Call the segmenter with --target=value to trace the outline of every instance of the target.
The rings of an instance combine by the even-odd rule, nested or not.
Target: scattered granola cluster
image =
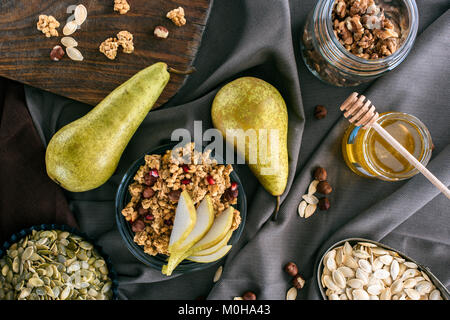
[[[109,38],[102,42],[99,48],[100,52],[104,54],[108,59],[113,60],[116,58],[118,47],[119,45],[116,38]]]
[[[400,36],[399,28],[389,19],[385,17],[383,8],[376,4],[374,0],[336,0],[332,15],[334,32],[339,41],[347,50],[359,57],[366,59],[379,59],[391,55],[398,49]]]
[[[130,10],[130,6],[127,0],[114,0],[114,11],[118,11],[121,14],[125,14]]]
[[[134,51],[133,36],[130,32],[126,31],[121,31],[117,34],[117,38],[109,38],[102,42],[99,48],[100,52],[104,54],[108,58],[113,61],[116,57],[119,46],[122,46],[123,52],[129,54]]]
[[[233,169],[231,165],[219,165],[216,160],[210,158],[210,152],[201,153],[195,150],[193,142],[183,148],[168,151],[163,155],[154,154],[145,156],[145,164],[139,168],[129,189],[131,200],[122,211],[123,217],[132,224],[132,229],[135,233],[134,241],[143,247],[145,252],[150,255],[163,254],[168,254],[168,246],[178,200],[182,191],[187,190],[197,208],[201,201],[209,193],[217,216],[230,206],[237,203],[238,192],[236,182],[232,182],[229,176]],[[239,210],[235,210],[232,230],[236,230],[241,221]]]
[[[185,13],[184,9],[182,7],[178,7],[178,8],[172,10],[167,13],[166,17],[172,20],[172,22],[176,25],[180,27],[186,24]]]
[[[54,36],[58,36],[58,31],[56,30],[60,25],[60,24],[53,16],[41,15],[39,16],[39,20],[37,23],[37,29],[41,31],[48,37]]]
[[[131,53],[134,51],[133,36],[130,32],[126,31],[121,31],[117,34],[118,44],[123,47],[123,52],[126,53],[130,54]]]

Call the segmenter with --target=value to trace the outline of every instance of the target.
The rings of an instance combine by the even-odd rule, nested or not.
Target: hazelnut
[[[169,33],[168,29],[162,26],[157,26],[154,30],[154,35],[158,38],[164,39],[168,37]]]
[[[330,207],[330,203],[328,198],[324,197],[319,200],[318,206],[320,210],[328,210]]]
[[[168,194],[169,200],[173,201],[174,202],[178,201],[180,197],[181,193],[181,190],[179,189],[177,190],[171,190]]]
[[[320,167],[318,167],[314,172],[314,178],[319,181],[326,181],[327,179],[327,172],[324,168]]]
[[[319,120],[325,118],[327,115],[327,109],[322,105],[317,105],[314,110],[314,117]]]
[[[144,184],[148,186],[153,186],[156,182],[158,178],[151,174],[152,173],[147,173],[144,177]]]
[[[136,220],[132,225],[132,231],[135,232],[140,232],[144,230],[145,228],[145,223],[141,220]]]
[[[141,205],[138,209],[138,214],[140,215],[144,215],[148,213],[149,211],[148,209],[144,209]]]
[[[239,192],[237,188],[233,190],[232,191],[232,187],[231,187],[227,189],[226,189],[222,196],[223,201],[228,202],[233,201],[233,199],[237,198],[239,193]]]
[[[253,292],[249,291],[248,291],[244,293],[242,297],[244,301],[245,300],[256,300],[256,296]]]
[[[155,192],[152,188],[148,187],[146,187],[143,191],[143,197],[146,198],[151,198],[155,193]]]
[[[298,274],[298,268],[295,263],[291,262],[290,262],[285,265],[284,269],[290,276],[294,276]]]
[[[292,282],[293,286],[298,289],[302,289],[304,287],[305,281],[301,276],[297,274],[293,279]]]
[[[326,181],[320,181],[317,186],[317,192],[323,194],[330,194],[332,192],[332,188],[328,182]]]
[[[51,60],[55,61],[59,61],[63,57],[65,53],[61,46],[57,45],[51,50],[50,55]]]

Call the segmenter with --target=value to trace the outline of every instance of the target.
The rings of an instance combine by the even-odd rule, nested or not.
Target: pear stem
[[[191,67],[188,69],[184,71],[179,70],[171,67],[168,67],[168,72],[171,73],[182,75],[187,75],[191,74],[196,71],[196,69],[195,67]]]
[[[280,196],[277,196],[276,199],[276,206],[272,217],[272,221],[276,221],[277,219],[280,206]]]

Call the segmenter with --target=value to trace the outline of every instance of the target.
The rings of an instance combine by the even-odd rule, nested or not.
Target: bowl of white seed
[[[318,264],[317,279],[322,296],[326,300],[450,300],[450,294],[443,284],[435,277],[427,267],[420,265],[411,258],[400,252],[383,244],[370,240],[359,238],[349,238],[336,243],[329,248],[322,257]]]

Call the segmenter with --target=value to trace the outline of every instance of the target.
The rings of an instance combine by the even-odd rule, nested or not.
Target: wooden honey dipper
[[[354,91],[343,103],[340,108],[341,111],[344,111],[344,115],[350,122],[355,124],[355,126],[363,126],[365,129],[372,128],[385,140],[393,147],[432,183],[448,198],[450,199],[450,190],[427,169],[394,138],[381,126],[375,121],[379,118],[379,114],[375,110],[375,106],[363,95],[359,95]]]

